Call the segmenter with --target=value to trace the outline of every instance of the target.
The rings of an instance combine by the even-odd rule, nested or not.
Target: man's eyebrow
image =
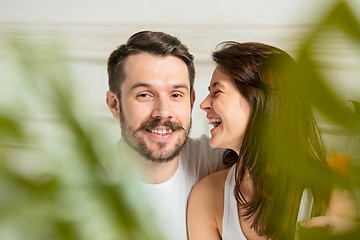
[[[151,84],[145,83],[137,83],[133,85],[130,89],[130,91],[132,91],[137,88],[142,87],[147,88],[151,88],[152,86]],[[176,84],[171,87],[174,89],[176,89],[183,88],[187,90],[190,88],[185,84]]]
[[[175,84],[177,85],[173,85],[173,88],[177,89],[180,88],[185,88],[187,91],[189,89],[187,85],[185,84]]]
[[[142,87],[148,88],[152,86],[151,85],[146,83],[137,83],[133,85],[130,89],[130,91],[131,91],[137,88]]]

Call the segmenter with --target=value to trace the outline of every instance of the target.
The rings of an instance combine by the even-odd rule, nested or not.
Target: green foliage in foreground
[[[360,48],[360,25],[354,13],[345,1],[339,1],[334,7],[317,26],[315,29],[310,32],[301,45],[298,54],[297,60],[299,68],[298,70],[300,82],[298,83],[299,93],[310,99],[315,109],[328,119],[338,125],[340,129],[344,129],[344,131],[353,133],[354,136],[360,136],[360,114],[355,111],[350,111],[348,107],[326,84],[326,78],[319,69],[319,64],[314,50],[317,44],[321,44],[321,34],[328,33],[341,33],[350,41],[354,43],[359,50]],[[322,239],[360,239],[360,227],[351,232],[338,235],[329,233],[319,229],[308,231],[304,231],[300,232],[300,238],[317,240]],[[353,188],[356,198],[359,198],[360,184],[360,163],[355,161],[360,161],[360,159],[352,159],[351,172],[351,178],[347,179],[349,185]],[[315,173],[305,173],[311,175],[315,174],[313,181],[323,181],[322,176]],[[332,179],[324,179],[330,183]],[[354,104],[356,108],[357,103],[355,100]],[[342,79],[336,79],[340,82]],[[359,203],[359,199],[355,200]]]
[[[124,173],[115,169],[112,174],[115,178],[109,178],[103,168],[103,163],[110,159],[118,159],[116,155],[106,142],[107,137],[92,117],[81,111],[71,85],[72,81],[65,60],[58,45],[51,43],[30,43],[15,37],[8,42],[7,69],[13,74],[1,77],[0,102],[0,240],[61,239],[71,240],[80,239],[93,240],[122,239],[160,239],[159,234],[153,224],[150,211],[145,202],[140,204],[143,208],[135,207],[134,202],[144,201],[136,186],[134,182],[126,178]],[[314,31],[310,32],[300,48],[297,60],[301,68],[300,72],[304,81],[299,84],[299,94],[305,94],[322,114],[346,129],[360,135],[360,116],[351,111],[329,90],[312,54],[312,45],[316,43],[318,34],[329,30],[343,32],[358,45],[360,44],[360,25],[346,2],[340,1]],[[360,239],[360,229],[345,235],[335,236],[319,231],[302,233],[302,239]],[[352,167],[353,176],[350,183],[358,193],[360,186],[360,170],[357,164]],[[315,174],[313,181],[325,181]],[[44,120],[53,124],[38,125]],[[48,133],[49,138],[37,137]]]
[[[13,75],[3,76],[2,81],[0,116],[0,151],[0,240],[26,239],[47,240],[65,239],[69,240],[82,239],[161,239],[149,216],[150,210],[135,207],[134,203],[143,200],[134,182],[126,179],[124,173],[113,169],[112,174],[117,178],[111,178],[103,168],[106,159],[117,159],[116,155],[106,142],[106,136],[99,125],[92,121],[92,117],[81,111],[70,85],[71,79],[65,59],[61,54],[59,46],[53,43],[32,43],[15,38],[8,41],[7,69],[13,70]],[[147,204],[141,202],[142,207]]]

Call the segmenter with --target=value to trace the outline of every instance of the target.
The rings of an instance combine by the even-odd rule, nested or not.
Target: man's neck
[[[161,163],[157,163],[151,160],[146,159],[137,152],[130,147],[125,141],[120,141],[119,145],[120,149],[121,158],[126,161],[127,164],[131,165],[131,171],[135,176],[137,178],[141,181],[145,183],[152,184],[159,184],[168,181],[175,173],[178,167],[179,163],[179,156],[175,157],[173,160],[166,162]]]

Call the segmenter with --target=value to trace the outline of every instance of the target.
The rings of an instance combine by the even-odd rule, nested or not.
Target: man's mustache
[[[179,123],[175,122],[171,122],[170,120],[162,121],[159,119],[151,119],[142,123],[138,129],[138,131],[141,130],[146,130],[155,128],[161,126],[165,126],[171,129],[173,132],[179,130],[185,130]]]

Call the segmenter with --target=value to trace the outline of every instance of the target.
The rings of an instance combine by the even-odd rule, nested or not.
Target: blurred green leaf
[[[299,80],[298,86],[299,90],[311,101],[315,108],[319,110],[323,114],[336,123],[349,129],[353,131],[360,131],[360,119],[357,115],[350,111],[347,106],[343,104],[329,88],[325,82],[326,82],[323,78],[309,52],[309,49],[302,49],[297,59],[299,68],[299,78],[301,82]]]
[[[20,129],[20,125],[10,116],[6,116],[4,113],[0,114],[0,142],[5,139],[8,140],[9,138],[13,138],[18,139],[22,136],[22,132]]]
[[[352,9],[346,1],[338,1],[331,10],[307,36],[301,45],[298,55],[297,60],[299,68],[298,71],[299,80],[297,84],[300,94],[309,99],[315,108],[324,116],[340,128],[359,136],[360,132],[360,119],[359,115],[349,109],[347,105],[340,99],[335,92],[330,89],[327,83],[326,78],[320,70],[320,65],[316,58],[316,44],[321,44],[321,40],[320,35],[327,32],[340,32],[360,48],[360,24]],[[360,239],[360,227],[352,232],[337,235],[329,234],[328,232],[320,230],[300,231],[300,239]],[[351,165],[351,179],[345,179],[352,187],[357,198],[360,190],[359,166],[355,165]],[[331,182],[332,178],[320,179],[326,176],[321,174],[315,176],[311,181],[318,182]],[[304,179],[309,177],[304,175]]]
[[[103,165],[105,159],[121,161],[112,149],[107,145],[106,136],[100,129],[99,122],[94,121],[80,109],[71,87],[72,79],[66,64],[66,59],[59,44],[50,42],[34,42],[16,37],[8,41],[8,58],[16,72],[16,92],[10,93],[10,100],[1,104],[8,110],[0,113],[0,141],[3,145],[0,166],[0,239],[45,239],[87,239],[162,239],[159,231],[146,211],[141,213],[135,203],[139,201],[142,206],[146,207],[146,199],[129,199],[129,191],[139,191],[134,183],[125,178],[117,178],[118,181],[112,181],[104,170]],[[34,130],[40,137],[44,132],[41,125],[36,128],[28,123],[39,118],[33,111],[34,105],[56,120],[50,143],[40,138],[34,138]],[[4,79],[1,85],[6,86],[12,83]],[[125,175],[119,168],[116,173],[120,176]],[[13,113],[21,108],[21,115]],[[24,168],[23,164],[28,165],[28,169]],[[20,99],[19,96],[28,96]]]
[[[314,30],[309,33],[307,38],[305,39],[300,48],[297,60],[299,64],[299,78],[301,81],[298,85],[301,92],[300,94],[305,94],[311,101],[318,110],[330,119],[338,124],[351,130],[351,131],[360,132],[360,118],[352,112],[350,112],[347,106],[339,100],[335,93],[331,91],[319,70],[319,68],[314,59],[314,54],[311,46],[318,41],[317,37],[324,31],[335,31],[335,29],[328,27],[335,27],[339,31],[344,33],[360,46],[360,25],[356,17],[353,13],[351,9],[345,1],[339,1],[333,8],[331,12],[318,25]]]

